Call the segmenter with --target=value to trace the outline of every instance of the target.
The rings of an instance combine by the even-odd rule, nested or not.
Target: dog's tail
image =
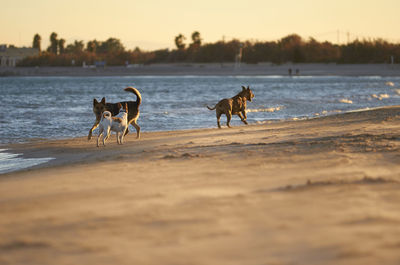
[[[111,118],[112,116],[111,112],[107,111],[104,111],[102,115],[101,121],[102,120],[106,118]]]
[[[137,100],[136,100],[138,107],[141,104],[142,98],[140,93],[136,88],[132,87],[128,87],[124,89],[125,91],[134,93],[137,96]]]
[[[207,105],[205,106],[210,110],[215,110],[217,105],[216,105],[212,108]]]

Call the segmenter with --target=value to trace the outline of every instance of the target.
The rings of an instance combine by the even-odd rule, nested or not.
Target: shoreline
[[[26,146],[30,146],[30,149],[34,149],[38,147],[42,144],[47,145],[51,143],[64,142],[70,142],[76,140],[84,143],[88,136],[76,136],[78,137],[54,138],[28,138],[20,142],[13,142],[0,144],[0,152],[4,154],[18,155],[22,163],[24,159],[33,160],[37,159],[38,161],[42,160],[45,162],[40,162],[31,166],[13,170],[9,170],[3,173],[0,170],[0,178],[2,174],[8,174],[17,173],[21,171],[28,171],[30,170],[44,168],[59,164],[59,161],[53,161],[57,159],[54,157],[44,157],[36,155],[32,153],[26,153]],[[258,126],[263,126],[267,124],[282,123],[292,122],[311,121],[315,119],[322,119],[334,116],[339,116],[348,113],[353,113],[378,110],[382,108],[394,108],[398,106],[384,106],[386,107],[365,108],[367,109],[354,110],[338,113],[334,113],[323,116],[319,116],[271,120],[267,120],[255,123],[250,123],[245,127]],[[217,129],[216,127],[203,127],[205,128],[184,129],[160,131],[149,131],[141,132],[142,135],[162,135],[166,134],[170,135],[177,134],[187,134],[210,131]],[[90,142],[97,139],[97,135],[94,134]],[[235,125],[232,127],[241,127]],[[223,128],[227,126],[222,125]],[[47,164],[51,162],[54,164]],[[115,135],[111,136],[115,138]]]
[[[96,141],[97,135],[94,134],[91,140],[87,142],[87,136],[80,136],[69,138],[56,138],[52,139],[40,138],[28,138],[21,142],[8,143],[0,144],[0,149],[2,153],[17,155],[22,159],[35,160],[35,159],[44,161],[29,167],[8,171],[4,173],[0,173],[0,179],[2,174],[10,174],[17,173],[21,171],[27,171],[67,164],[72,161],[68,158],[65,162],[64,159],[58,160],[57,157],[49,156],[43,156],[43,152],[36,152],[35,150],[41,150],[40,146],[60,145],[57,143],[64,143],[68,144],[75,141],[78,141],[85,146],[90,142]],[[400,108],[400,106],[393,105],[395,106],[388,106],[362,109],[330,114],[323,116],[319,116],[273,120],[267,120],[255,123],[251,123],[245,127],[252,127],[265,126],[273,124],[298,122],[302,122],[339,117],[343,115],[354,113],[360,113],[374,111],[378,111],[384,109]],[[215,127],[203,127],[205,128],[184,129],[161,131],[149,131],[141,132],[142,136],[149,137],[157,137],[160,135],[180,135],[212,132],[215,130],[220,131]],[[46,151],[55,156],[59,151],[55,153],[49,152],[51,149],[45,149]],[[113,146],[113,148],[123,148],[123,146]],[[228,129],[225,125],[221,125],[224,129]],[[132,138],[129,134],[126,139]],[[116,138],[113,133],[111,138]],[[239,128],[240,126],[234,126],[234,128]],[[71,159],[74,161],[80,159]],[[133,141],[138,141],[134,139]]]
[[[400,105],[294,121],[280,121],[257,125],[159,132],[144,132],[139,140],[129,134],[124,145],[117,145],[114,134],[105,147],[97,148],[95,140],[87,141],[86,137],[9,145],[11,149],[27,158],[56,157],[48,164],[25,170],[0,175],[0,264],[54,264],[55,259],[59,265],[75,263],[94,264],[193,264],[197,265],[216,264],[226,265],[267,264],[397,264],[400,258],[399,247],[400,225]]]
[[[279,65],[269,63],[249,64],[242,64],[238,67],[233,63],[177,63],[163,64],[158,64],[121,66],[107,66],[104,68],[77,67],[17,67],[13,68],[7,67],[0,67],[0,77],[4,77],[11,76],[16,77],[43,76],[69,76],[73,77],[98,76],[149,76],[153,75],[170,76],[198,75],[211,76],[239,76],[243,75],[256,76],[289,76],[288,70],[292,68],[292,76],[296,76],[296,70],[299,70],[298,76],[382,76],[386,77],[395,76],[400,76],[400,65],[380,64],[336,64],[332,63],[328,64],[291,64],[291,63]]]

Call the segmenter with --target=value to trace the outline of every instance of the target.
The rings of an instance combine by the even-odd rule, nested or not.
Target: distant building
[[[0,67],[15,67],[18,61],[19,61],[29,56],[35,56],[39,55],[39,50],[35,48],[25,48],[7,47],[7,45],[0,45]]]

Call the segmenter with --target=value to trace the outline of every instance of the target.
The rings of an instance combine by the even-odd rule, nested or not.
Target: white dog
[[[99,125],[99,133],[97,139],[97,147],[99,147],[99,140],[102,135],[103,137],[103,144],[105,147],[105,141],[109,138],[111,131],[116,132],[117,136],[117,144],[123,144],[125,134],[128,127],[128,106],[126,102],[125,105],[122,109],[122,105],[118,102],[119,114],[113,117],[109,111],[104,111],[101,118]]]

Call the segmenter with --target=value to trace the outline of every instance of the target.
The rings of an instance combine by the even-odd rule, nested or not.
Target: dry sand
[[[17,152],[22,152],[28,157],[56,157],[50,163],[35,169],[2,175],[0,181],[0,264],[155,264],[185,265],[190,264],[252,264],[400,264],[400,106],[384,108],[301,121],[286,121],[229,128],[168,132],[144,133],[139,141],[129,136],[125,145],[117,146],[114,136],[105,148],[96,148],[94,140],[88,142],[85,138],[40,142],[11,146]]]

